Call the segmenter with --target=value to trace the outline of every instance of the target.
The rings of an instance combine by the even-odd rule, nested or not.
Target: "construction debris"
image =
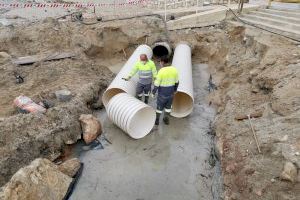
[[[16,59],[12,60],[12,63],[18,65],[25,65],[32,64],[38,62],[45,61],[58,60],[68,58],[72,58],[76,56],[76,54],[68,52],[63,52],[65,53],[56,53],[49,55],[45,57],[41,56],[42,55],[38,55],[30,56],[20,57]]]
[[[14,101],[14,105],[21,110],[20,111],[20,112],[25,113],[42,113],[46,112],[46,109],[40,105],[32,101],[29,97],[21,95],[22,96],[17,97]]]
[[[88,114],[82,114],[79,119],[80,120],[83,133],[83,138],[87,145],[88,144],[89,144],[95,140],[102,132],[102,128],[101,123],[98,121],[99,120],[92,115]]]
[[[59,90],[55,92],[56,97],[59,101],[64,102],[70,101],[72,97],[72,95],[70,91],[66,89],[62,89],[64,90]]]
[[[2,196],[4,200],[10,200],[27,199],[36,200],[43,199],[48,200],[63,199],[67,192],[70,184],[72,182],[72,178],[59,171],[57,166],[50,161],[46,159],[39,159],[41,158],[35,160],[29,165],[19,170],[4,187],[3,191]]]

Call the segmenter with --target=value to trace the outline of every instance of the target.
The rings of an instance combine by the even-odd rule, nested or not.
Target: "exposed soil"
[[[149,18],[97,24],[88,26],[77,22],[60,22],[50,18],[30,26],[5,27],[0,29],[0,52],[5,52],[13,58],[31,55],[40,55],[42,59],[56,52],[72,52],[76,54],[75,58],[36,63],[32,65],[20,66],[14,66],[9,59],[2,58],[0,69],[0,166],[0,185],[4,184],[19,168],[27,164],[37,157],[46,157],[53,160],[59,156],[64,144],[73,144],[81,137],[81,128],[78,119],[80,114],[91,113],[91,104],[96,103],[101,106],[100,95],[114,76],[107,67],[126,61],[124,51],[128,56],[140,43],[145,43],[146,39],[150,43],[159,40],[164,27],[159,18]],[[49,109],[45,115],[19,114],[13,104],[13,100],[22,93],[37,102],[45,99],[52,102],[55,106]],[[57,101],[54,92],[61,89],[71,90],[73,97],[71,101],[64,103]],[[14,73],[17,73],[25,78],[25,82],[21,84],[16,84]]]
[[[194,62],[198,59],[209,64],[213,80],[218,89],[212,92],[207,100],[218,109],[214,125],[215,133],[218,139],[217,146],[221,159],[224,182],[224,199],[300,199],[299,180],[293,183],[281,180],[280,176],[285,162],[290,160],[299,169],[300,135],[299,137],[300,121],[300,50],[299,45],[284,38],[249,28],[245,28],[240,26],[224,24],[219,27],[223,30],[213,28],[209,29],[199,29],[188,31],[183,31],[181,38],[187,38],[194,46]],[[261,117],[252,119],[252,123],[256,132],[262,153],[259,154],[256,145],[248,120],[235,120],[235,117],[254,113],[262,113]]]
[[[193,46],[193,63],[207,63],[214,82],[218,88],[207,97],[207,102],[217,109],[217,115],[212,127],[218,140],[217,149],[221,160],[225,188],[224,199],[279,199],[300,199],[299,174],[296,182],[283,181],[279,178],[285,162],[290,161],[295,164],[299,172],[300,162],[300,132],[300,49],[298,45],[286,39],[253,29],[230,24],[222,24],[216,27],[169,32],[173,44],[182,41],[187,41]],[[0,185],[4,184],[18,169],[38,157],[46,157],[52,160],[58,157],[64,145],[74,143],[81,137],[81,129],[78,119],[80,114],[91,113],[90,105],[98,100],[101,93],[112,79],[113,75],[108,68],[126,60],[138,44],[147,43],[151,45],[156,41],[165,39],[163,22],[154,17],[104,23],[88,26],[76,22],[61,22],[49,18],[44,21],[28,26],[6,27],[0,29],[0,51],[8,53],[12,58],[38,54],[44,57],[52,53],[67,51],[77,53],[75,58],[56,61],[42,62],[26,66],[13,66],[10,61],[1,58],[0,78]],[[18,114],[11,102],[22,93],[38,102],[45,98],[56,104],[43,115]],[[259,155],[248,120],[235,120],[237,116],[250,114],[262,112],[262,116],[252,120],[262,152]],[[61,88],[70,90],[74,96],[71,101],[64,103],[58,102],[53,93]],[[25,83],[15,84],[14,71],[25,77]]]

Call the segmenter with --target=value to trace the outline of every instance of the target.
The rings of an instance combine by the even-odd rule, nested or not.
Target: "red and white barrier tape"
[[[124,3],[75,3],[71,4],[61,3],[42,3],[38,4],[28,3],[0,3],[0,8],[69,8],[74,7],[78,8],[97,7],[119,7],[128,6],[139,5],[145,3],[150,0],[134,0],[136,1],[132,1]]]

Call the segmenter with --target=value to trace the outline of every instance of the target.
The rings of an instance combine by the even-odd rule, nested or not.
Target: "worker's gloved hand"
[[[123,80],[128,81],[130,80],[130,77],[126,77],[128,78],[122,78]]]
[[[152,93],[150,94],[151,98],[155,98],[155,94]]]

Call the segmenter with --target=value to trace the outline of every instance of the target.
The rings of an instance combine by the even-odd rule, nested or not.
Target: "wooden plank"
[[[250,115],[251,118],[257,118],[262,117],[263,113],[262,111],[258,112],[252,113]],[[244,114],[240,114],[240,115],[235,116],[235,120],[243,120],[248,119],[248,115]]]
[[[75,56],[75,54],[70,52],[64,52],[62,53],[55,53],[51,55],[46,57],[42,57],[41,55],[37,55],[31,56],[20,57],[12,61],[13,64],[22,65],[32,64],[37,62],[44,61],[58,60],[61,59],[70,58]]]

